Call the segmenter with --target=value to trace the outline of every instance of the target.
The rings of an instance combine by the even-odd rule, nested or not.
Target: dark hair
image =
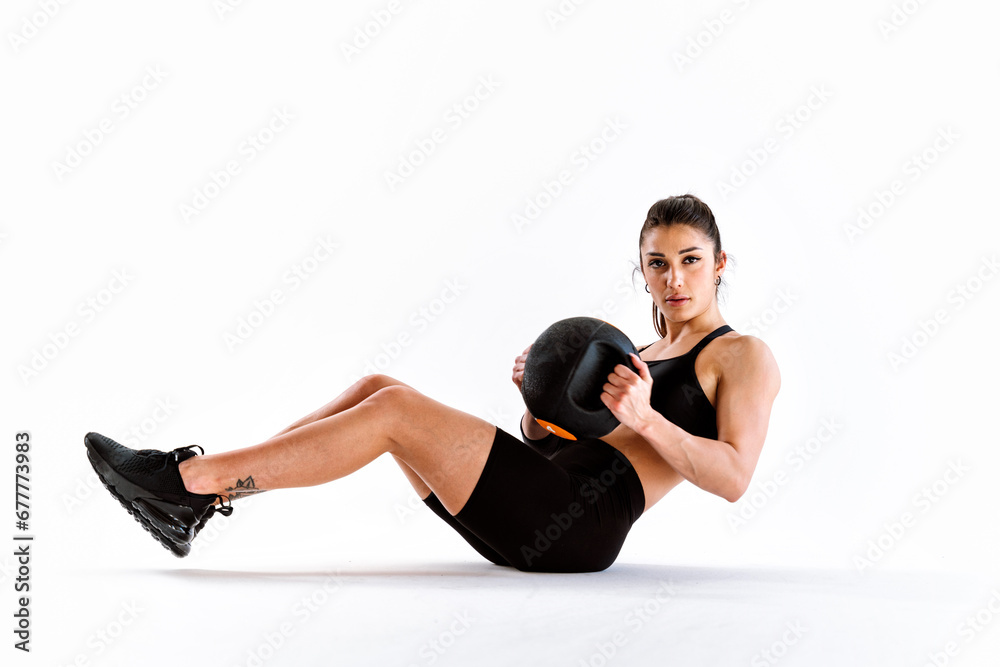
[[[688,225],[703,233],[713,244],[714,264],[720,261],[722,252],[721,237],[714,215],[708,205],[692,193],[661,199],[651,206],[641,229],[639,239],[640,263],[635,270],[641,271],[641,249],[645,238],[652,229],[659,227],[668,227],[674,225]],[[666,335],[666,322],[656,303],[652,303],[652,312],[654,326],[661,339]],[[716,289],[716,298],[719,294],[719,285]]]

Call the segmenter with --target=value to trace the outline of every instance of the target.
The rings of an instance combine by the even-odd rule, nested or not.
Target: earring
[[[647,293],[651,293],[648,284],[645,285],[645,290]]]
[[[722,275],[718,276],[715,282],[715,283],[718,287],[721,283],[721,276]]]

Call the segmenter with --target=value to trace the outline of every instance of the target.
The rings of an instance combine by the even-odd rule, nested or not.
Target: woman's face
[[[688,225],[676,224],[668,227],[655,227],[648,232],[641,248],[642,270],[653,300],[668,321],[687,321],[708,309],[715,300],[716,290],[715,280],[725,263],[725,254],[721,260],[718,274],[714,262],[712,242],[698,230]]]

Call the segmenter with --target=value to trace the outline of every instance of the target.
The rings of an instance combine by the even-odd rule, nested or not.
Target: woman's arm
[[[533,417],[530,412],[526,409],[521,419],[520,426],[523,440],[527,443],[543,440],[553,434],[542,427]],[[525,366],[527,355],[533,345],[529,345],[520,355],[516,356],[512,374],[512,380],[520,393],[522,386]]]
[[[619,408],[631,423],[623,422],[642,436],[682,476],[700,488],[734,503],[745,493],[754,471],[765,439],[772,405],[780,386],[780,375],[774,358],[766,344],[754,336],[743,336],[732,344],[732,349],[720,374],[716,392],[717,440],[691,435],[648,406],[648,390],[635,389],[631,401],[619,401]],[[648,378],[648,367],[640,360],[642,375],[638,376],[622,366],[640,382]],[[643,393],[647,409],[638,408]]]

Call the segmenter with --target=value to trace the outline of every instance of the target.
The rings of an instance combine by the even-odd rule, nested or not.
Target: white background
[[[328,664],[334,631],[347,658],[431,664],[419,647],[448,628],[453,612],[492,600],[514,613],[470,629],[464,643],[433,658],[455,664],[532,658],[483,628],[502,626],[550,664],[600,664],[595,645],[611,636],[632,603],[614,607],[617,594],[649,599],[658,579],[688,582],[690,605],[674,607],[688,628],[644,633],[618,650],[661,664],[664,655],[686,656],[685,664],[749,664],[796,618],[779,601],[795,598],[808,610],[847,587],[879,581],[880,603],[849,596],[832,604],[831,618],[856,619],[825,638],[816,628],[788,651],[783,664],[892,658],[917,666],[954,639],[960,649],[949,664],[986,664],[999,620],[966,642],[956,629],[1000,590],[995,434],[998,231],[992,195],[996,179],[999,62],[993,2],[5,3],[1,23],[0,302],[3,314],[3,497],[13,497],[13,434],[28,429],[33,437],[34,653],[10,652],[24,663],[154,664],[167,659],[142,653],[181,628],[203,660],[224,664],[253,664],[246,651],[260,645],[301,592],[316,590],[331,572],[354,573],[324,609],[327,620],[291,638],[265,664]],[[576,314],[609,320],[642,346],[655,340],[647,294],[639,277],[632,281],[642,220],[656,199],[692,191],[711,205],[733,262],[721,306],[726,322],[770,345],[783,377],[752,489],[735,505],[684,484],[640,519],[616,563],[605,573],[574,578],[510,574],[483,561],[415,498],[396,466],[386,456],[354,476],[322,487],[274,492],[241,503],[230,521],[217,517],[182,562],[153,543],[97,484],[84,456],[83,434],[97,431],[126,443],[161,450],[198,442],[211,453],[260,442],[337,395],[363,373],[384,372],[517,435],[523,403],[509,377],[514,358],[550,323]],[[95,649],[94,632],[111,626],[125,604],[138,599],[145,610],[112,644]],[[745,606],[704,607],[701,572],[723,599],[737,589]],[[10,555],[3,557],[3,618],[15,605]],[[829,583],[818,603],[779,582]],[[414,155],[420,165],[394,186],[385,177]],[[235,161],[240,171],[213,190],[213,176]],[[553,198],[542,195],[563,170],[569,182]],[[891,617],[898,633],[886,642],[877,623]],[[877,622],[855,615],[873,606],[889,610]],[[279,290],[282,300],[259,317],[260,302]],[[312,271],[298,284],[287,279],[296,266]],[[320,239],[337,247],[312,261]],[[796,448],[813,447],[808,461],[796,463]]]

